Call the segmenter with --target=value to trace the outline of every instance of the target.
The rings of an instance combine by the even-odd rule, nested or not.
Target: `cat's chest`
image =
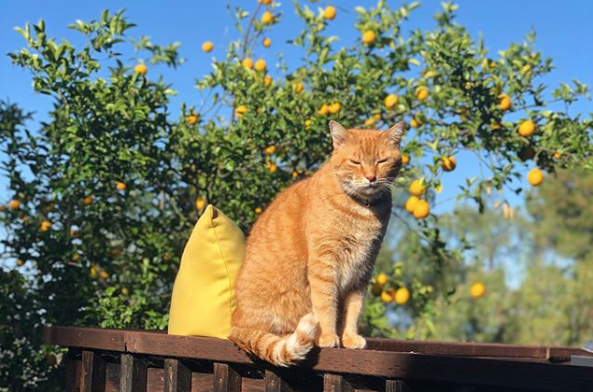
[[[341,288],[345,288],[363,282],[369,278],[382,241],[384,237],[387,221],[378,219],[371,219],[360,221],[341,221],[341,237],[337,241],[336,248],[338,274]]]

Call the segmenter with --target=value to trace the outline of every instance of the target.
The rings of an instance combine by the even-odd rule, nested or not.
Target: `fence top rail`
[[[564,363],[573,355],[592,355],[583,350],[565,347],[523,346],[492,344],[420,342],[383,339],[368,339],[368,349],[362,350],[334,349],[314,349],[310,358],[301,368],[319,372],[327,372],[399,379],[419,379],[472,384],[494,385],[528,389],[589,391],[593,390],[593,369]],[[44,332],[44,342],[67,347],[173,358],[193,359],[265,367],[264,363],[256,362],[228,340],[209,338],[170,335],[157,331],[146,331],[69,327],[45,327]]]

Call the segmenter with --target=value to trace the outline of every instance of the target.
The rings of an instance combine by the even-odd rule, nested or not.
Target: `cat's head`
[[[329,126],[333,142],[334,150],[330,161],[342,189],[352,196],[367,200],[373,200],[390,191],[390,186],[396,177],[402,165],[401,159],[400,144],[405,127],[402,121],[385,131],[373,130],[345,129],[341,124],[330,120]]]

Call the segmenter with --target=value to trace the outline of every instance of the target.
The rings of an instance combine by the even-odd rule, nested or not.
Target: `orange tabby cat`
[[[310,178],[296,183],[280,194],[256,222],[247,241],[246,256],[236,282],[236,308],[232,316],[232,327],[230,339],[243,349],[275,365],[288,366],[304,359],[314,344],[323,347],[365,348],[366,340],[357,333],[357,322],[376,258],[388,224],[392,204],[390,186],[401,166],[400,143],[404,127],[401,122],[386,131],[347,129],[335,121],[329,123],[334,149],[331,158]]]

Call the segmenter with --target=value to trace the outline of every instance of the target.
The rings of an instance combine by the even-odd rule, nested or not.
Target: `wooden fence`
[[[229,341],[219,339],[175,336],[160,332],[64,327],[47,327],[44,331],[44,342],[70,348],[64,362],[66,369],[65,388],[67,392],[95,392],[99,391],[142,392],[151,391],[183,392],[320,391],[329,392],[364,391],[407,392],[535,391],[593,392],[593,368],[569,364],[571,355],[592,355],[582,350],[562,347],[522,346],[487,344],[420,342],[382,339],[368,339],[368,348],[364,350],[334,349],[314,349],[308,361],[295,368],[279,369],[248,356]]]

